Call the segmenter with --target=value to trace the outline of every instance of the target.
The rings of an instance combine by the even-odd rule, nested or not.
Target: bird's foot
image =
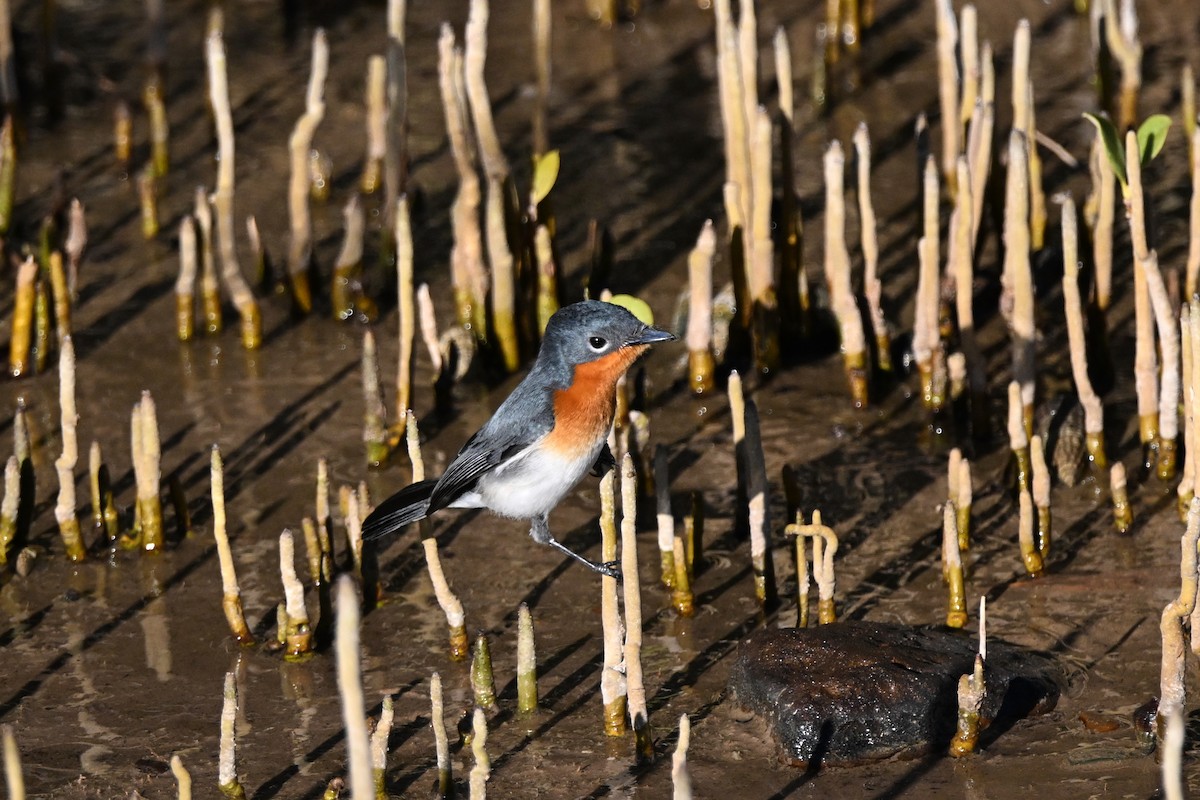
[[[622,574],[619,568],[620,562],[614,561],[598,563],[576,553],[551,536],[541,543],[547,544],[564,554],[587,566],[601,575],[622,581]]]

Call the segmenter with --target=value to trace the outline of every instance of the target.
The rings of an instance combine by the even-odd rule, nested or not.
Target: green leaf
[[[1161,151],[1172,122],[1170,117],[1164,114],[1155,114],[1145,120],[1139,127],[1137,131],[1137,137],[1140,161],[1142,165],[1148,164]]]
[[[613,295],[609,302],[613,304],[624,308],[627,310],[640,321],[647,325],[654,325],[653,313],[649,305],[644,301],[634,296],[626,294]]]
[[[535,159],[533,172],[532,191],[532,201],[534,205],[539,204],[551,191],[557,179],[560,166],[560,154],[558,150],[552,150]]]
[[[1100,136],[1106,155],[1113,170],[1122,186],[1123,190],[1127,190],[1128,182],[1125,167],[1125,158],[1124,147],[1115,127],[1109,118],[1105,115],[1097,115],[1087,112],[1082,115],[1095,126]]]

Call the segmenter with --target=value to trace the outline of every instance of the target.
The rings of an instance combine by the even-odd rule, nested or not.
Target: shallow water
[[[251,798],[317,797],[345,765],[333,663],[325,654],[296,665],[258,648],[238,649],[225,631],[208,502],[208,447],[219,442],[225,457],[230,526],[248,619],[261,639],[273,635],[278,533],[311,512],[317,458],[328,457],[334,486],[366,479],[377,500],[409,479],[405,466],[367,473],[363,462],[358,361],[362,328],[317,318],[291,322],[282,296],[263,300],[268,342],[254,355],[240,350],[233,330],[180,347],[173,339],[174,229],[196,185],[214,179],[213,144],[203,96],[203,2],[170,4],[167,96],[174,157],[161,208],[164,234],[142,243],[132,182],[111,161],[112,87],[135,100],[143,50],[141,7],[61,2],[58,23],[68,75],[66,117],[52,128],[35,109],[19,176],[19,218],[30,236],[50,204],[56,176],[87,205],[91,236],[75,323],[79,356],[80,442],[101,441],[123,504],[132,504],[127,412],[145,388],[157,399],[165,478],[178,477],[190,501],[197,533],[159,556],[116,555],[72,567],[62,555],[51,515],[58,439],[57,381],[53,373],[4,384],[0,401],[28,404],[39,481],[33,541],[47,550],[28,578],[0,575],[0,721],[15,726],[31,797],[175,796],[166,761],[180,753],[202,796],[213,796],[223,672],[236,669],[242,700],[238,728],[239,774]],[[690,399],[678,386],[676,352],[664,347],[648,361],[654,439],[670,448],[677,514],[693,489],[705,496],[707,566],[697,578],[697,617],[677,619],[653,576],[657,555],[649,506],[642,521],[644,664],[659,761],[635,770],[631,742],[601,735],[598,579],[528,540],[521,524],[468,513],[439,522],[446,573],[466,607],[469,630],[489,632],[505,712],[490,731],[491,793],[498,797],[666,797],[678,714],[692,716],[690,766],[698,797],[1023,797],[1056,785],[1055,797],[1150,797],[1158,785],[1158,764],[1136,750],[1129,714],[1158,689],[1158,613],[1176,589],[1179,525],[1172,492],[1133,468],[1138,460],[1131,380],[1107,396],[1110,453],[1130,466],[1135,535],[1116,536],[1106,501],[1091,483],[1054,490],[1056,546],[1044,579],[1025,580],[1016,545],[1016,509],[1005,479],[1006,449],[993,441],[974,452],[976,543],[968,558],[968,596],[988,596],[989,634],[1055,654],[1072,677],[1057,710],[999,733],[969,760],[934,757],[807,774],[779,764],[759,722],[738,722],[723,694],[735,642],[763,621],[754,599],[747,544],[733,535],[734,463],[725,398]],[[555,6],[550,141],[564,153],[556,200],[568,296],[579,296],[591,217],[608,223],[617,246],[612,288],[640,293],[666,319],[686,276],[684,258],[705,218],[720,216],[721,156],[710,15],[688,0],[646,6],[634,23],[603,31],[574,3]],[[932,624],[945,615],[938,550],[948,434],[932,434],[911,380],[886,392],[867,412],[850,410],[839,358],[821,351],[752,390],[759,407],[776,522],[785,516],[779,470],[790,464],[801,478],[804,508],[819,507],[840,536],[837,601],[843,616]],[[328,267],[339,246],[342,202],[354,188],[364,145],[362,87],[367,55],[384,49],[381,3],[311,4],[294,43],[287,43],[276,3],[246,3],[227,8],[226,39],[238,150],[238,215],[254,213],[276,260],[286,251],[286,137],[302,109],[311,23],[327,24],[333,56],[326,112],[316,143],[334,162],[334,197],[315,211],[316,262]],[[820,283],[820,155],[829,137],[847,139],[861,118],[871,123],[885,293],[891,318],[907,327],[916,273],[917,163],[911,132],[917,111],[936,113],[931,5],[885,1],[856,68],[838,71],[831,115],[816,119],[805,100],[811,36],[821,5],[766,2],[759,7],[760,40],[786,24],[796,63],[799,138],[797,185],[804,203],[810,277]],[[374,714],[384,691],[397,695],[387,786],[394,796],[425,796],[436,774],[428,718],[428,675],[442,672],[448,715],[470,709],[467,666],[447,661],[444,630],[413,531],[379,554],[387,601],[363,620],[364,684]],[[442,321],[451,317],[446,272],[453,175],[436,90],[436,31],[445,18],[461,30],[467,3],[411,4],[408,26],[410,117],[418,280],[430,281]],[[1086,25],[1068,6],[1030,1],[980,4],[980,32],[998,46],[998,98],[1006,98],[1011,32],[1022,13],[1032,20],[1039,127],[1082,159],[1091,133],[1078,114],[1092,108]],[[521,181],[526,180],[531,100],[527,9],[492,11],[488,79],[503,143]],[[1177,113],[1178,67],[1195,46],[1200,15],[1192,2],[1176,0],[1141,9],[1146,56],[1142,110]],[[1164,263],[1181,265],[1186,244],[1186,155],[1177,130],[1148,175]],[[435,475],[515,382],[461,388],[453,418],[426,422],[426,461]],[[537,627],[542,711],[530,720],[513,719],[516,607],[529,602]],[[1069,379],[1054,258],[1039,271],[1044,396]],[[566,543],[596,556],[596,482],[586,480],[552,519]],[[1132,363],[1128,250],[1118,221],[1114,352],[1123,377]],[[979,309],[998,421],[1009,352],[992,300]],[[1086,175],[1045,155],[1047,192],[1085,189]],[[38,8],[17,11],[18,43],[36,65]],[[394,372],[395,309],[377,325],[385,380]],[[989,233],[977,296],[992,297],[999,265]],[[795,587],[786,544],[778,537],[775,563],[785,597]],[[1095,734],[1078,720],[1083,712],[1115,721],[1116,730]],[[793,625],[795,612],[786,604],[764,624]],[[421,390],[415,410],[428,417],[433,393]],[[418,354],[418,385],[429,385],[429,362]],[[465,777],[470,755],[454,751],[456,774]],[[378,215],[369,218],[368,256],[377,242]],[[1007,130],[1007,102],[999,101],[997,131]],[[0,298],[11,307],[11,280],[3,280]]]

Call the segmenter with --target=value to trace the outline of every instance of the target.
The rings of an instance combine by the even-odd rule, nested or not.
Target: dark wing
[[[522,437],[519,441],[508,440],[495,441],[481,430],[471,437],[434,487],[429,502],[427,514],[431,514],[450,505],[465,493],[471,491],[480,477],[521,452],[531,444]]]
[[[383,537],[427,516],[430,497],[436,482],[431,479],[408,485],[385,500],[370,513],[363,523],[362,533],[364,539],[369,541]]]

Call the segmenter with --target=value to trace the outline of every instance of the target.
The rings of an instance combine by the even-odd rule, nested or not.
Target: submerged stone
[[[766,720],[786,760],[799,765],[811,765],[861,762],[921,751],[945,751],[956,729],[958,677],[972,671],[977,642],[959,632],[862,621],[850,621],[811,628],[759,630],[740,645],[729,683],[736,703]],[[981,744],[985,744],[1018,719],[1054,708],[1064,676],[1051,659],[1012,645],[989,641],[985,671],[986,694],[981,711]]]

